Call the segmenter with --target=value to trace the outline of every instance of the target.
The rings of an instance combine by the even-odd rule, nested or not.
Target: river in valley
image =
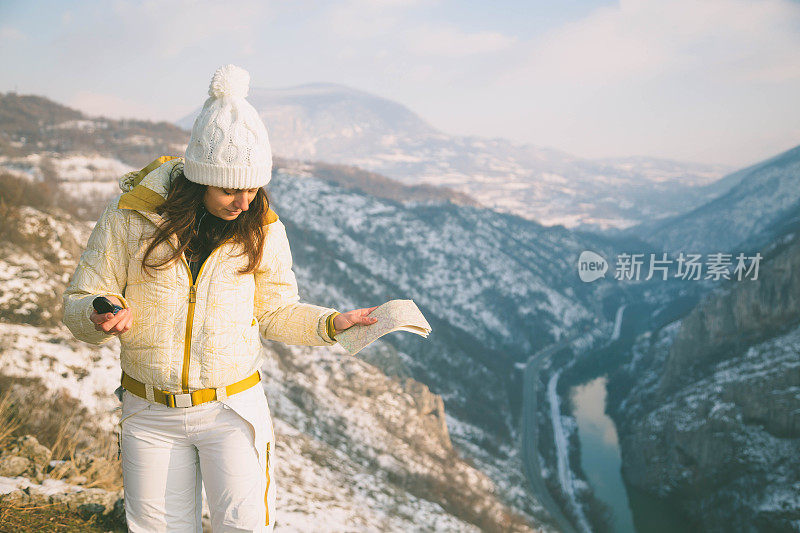
[[[605,414],[606,389],[607,377],[601,376],[571,388],[570,395],[577,424],[580,443],[581,466],[597,498],[612,511],[613,530],[618,533],[670,533],[687,531],[685,523],[677,512],[664,502],[626,485],[620,471],[621,462],[617,431],[612,419]]]

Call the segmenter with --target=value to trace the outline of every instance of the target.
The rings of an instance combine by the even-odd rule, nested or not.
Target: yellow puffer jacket
[[[99,295],[114,295],[133,311],[134,320],[131,329],[120,335],[122,370],[135,379],[166,392],[177,392],[226,386],[253,374],[262,364],[259,335],[293,345],[331,345],[337,342],[328,335],[326,322],[337,310],[300,302],[290,249],[284,226],[271,208],[267,216],[263,259],[254,274],[242,275],[236,272],[247,263],[247,255],[235,257],[238,245],[228,242],[215,249],[203,264],[194,286],[185,258],[148,276],[142,269],[142,258],[156,226],[163,218],[154,211],[166,198],[170,172],[182,158],[161,157],[139,172],[127,174],[119,182],[124,193],[112,200],[96,224],[70,283],[64,293],[64,322],[77,339],[94,344],[106,343],[113,336],[96,330],[89,318],[92,311],[92,300]],[[169,256],[179,244],[174,234],[171,244],[163,243],[152,252],[151,258],[158,261]]]

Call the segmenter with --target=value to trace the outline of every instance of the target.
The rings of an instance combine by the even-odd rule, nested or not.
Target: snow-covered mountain
[[[646,240],[666,251],[674,252],[680,250],[705,253],[718,252],[728,252],[736,248],[743,250],[756,250],[770,243],[776,236],[798,225],[800,209],[800,145],[769,159],[738,171],[723,180],[734,184],[726,193],[690,211],[668,219],[645,223],[630,229],[627,233]]]
[[[346,456],[353,445],[333,430],[341,425],[346,434],[354,427],[380,428],[387,423],[372,419],[374,389],[361,390],[364,369],[379,369],[387,387],[399,394],[410,394],[426,421],[418,431],[406,420],[402,426],[440,444],[438,457],[464,457],[487,477],[513,525],[515,512],[537,526],[547,524],[547,513],[525,492],[526,483],[518,454],[515,413],[520,403],[518,363],[527,359],[532,352],[589,324],[606,327],[602,302],[614,282],[582,283],[574,273],[579,253],[588,248],[610,255],[631,245],[557,227],[550,227],[476,206],[454,204],[446,198],[402,203],[392,198],[406,196],[402,190],[382,198],[343,186],[334,166],[326,167],[327,180],[313,176],[314,166],[287,165],[278,169],[269,188],[274,207],[288,228],[302,299],[343,309],[371,305],[395,298],[414,298],[436,331],[427,339],[398,334],[387,336],[361,352],[347,382],[369,398],[364,402],[353,394],[363,409],[342,404],[342,391],[325,401],[333,361],[344,354],[313,349],[283,358],[318,358],[327,371],[305,366],[297,374],[273,368],[276,409],[287,409],[283,421],[303,434],[299,427],[326,427],[313,416],[328,401],[332,433],[319,437]],[[89,228],[54,214],[44,205],[24,207],[16,219],[38,222],[11,226],[26,236],[9,238],[0,283],[0,318],[18,325],[8,325],[9,353],[14,355],[3,368],[18,375],[46,371],[55,376],[54,386],[71,388],[85,368],[98,368],[98,374],[80,385],[89,389],[82,396],[108,399],[108,388],[117,380],[112,349],[103,355],[70,339],[57,323],[60,287],[65,283]],[[88,155],[48,153],[46,157],[5,160],[15,166],[19,181],[33,187],[52,185],[50,180],[36,180],[38,160],[62,170],[56,186],[74,191],[111,187],[114,163]],[[484,519],[455,511],[457,520],[481,524]],[[389,436],[359,435],[358,443],[385,441]],[[59,194],[59,206],[69,208],[71,195]],[[372,448],[373,459],[389,453],[388,448]],[[312,387],[308,375],[329,376]],[[375,474],[394,476],[385,464]],[[416,494],[423,499],[434,496],[418,487]],[[379,408],[393,418],[400,416],[387,406]],[[28,253],[13,247],[31,241]],[[394,436],[406,442],[415,442],[416,436]],[[285,388],[277,384],[296,380],[300,384]],[[22,192],[22,198],[38,198],[43,195]],[[72,252],[59,252],[52,239]],[[391,395],[388,400],[398,406],[404,402]],[[49,265],[61,256],[59,270]],[[43,319],[41,309],[52,310]],[[283,356],[274,345],[271,353]],[[428,479],[421,486],[440,481]]]
[[[282,526],[306,531],[323,518],[332,530],[463,530],[508,531],[550,527],[548,513],[526,492],[517,434],[523,360],[560,340],[580,335],[585,346],[612,335],[615,312],[624,303],[630,307],[619,343],[637,327],[648,329],[629,354],[616,349],[584,362],[590,371],[613,372],[608,398],[625,408],[616,412],[627,478],[656,494],[683,498],[699,512],[709,511],[707,527],[729,524],[725,512],[749,512],[756,525],[795,524],[797,519],[796,480],[796,348],[795,255],[780,255],[795,245],[793,212],[780,202],[794,202],[795,151],[693,190],[713,199],[729,188],[731,219],[685,218],[685,235],[709,235],[695,242],[715,244],[715,228],[730,224],[735,245],[760,238],[771,281],[735,288],[686,315],[716,284],[708,280],[629,283],[609,278],[583,284],[575,273],[579,253],[589,249],[609,259],[621,252],[645,253],[662,249],[661,233],[620,233],[613,237],[551,226],[479,206],[465,194],[404,184],[364,170],[327,163],[278,159],[268,193],[289,234],[302,300],[343,309],[370,306],[395,298],[413,298],[434,329],[427,339],[401,333],[389,334],[352,358],[336,347],[307,348],[266,343],[265,382],[284,456]],[[0,166],[9,169],[16,186],[3,189],[3,198],[25,198],[27,204],[0,225],[0,373],[50,375],[50,387],[78,391],[104,419],[118,375],[113,346],[97,350],[73,340],[58,322],[61,290],[87,237],[94,208],[114,189],[119,172],[141,167],[162,151],[139,160],[132,147],[143,141],[113,121],[107,128],[124,132],[114,150],[58,151],[59,133],[88,125],[58,116],[63,128],[19,126],[10,137],[0,126]],[[389,105],[374,127],[438,135]],[[541,374],[543,396],[547,374],[569,360],[568,349],[550,357]],[[539,447],[543,475],[557,469],[551,453]],[[321,102],[316,112],[329,114],[330,102]],[[743,476],[746,482],[727,479],[725,472]],[[757,220],[753,225],[736,225],[737,220]]]
[[[574,359],[564,371],[592,376],[609,374],[607,410],[614,420],[620,440],[623,479],[634,488],[664,499],[702,531],[796,531],[800,527],[799,468],[796,458],[800,447],[800,307],[797,271],[800,266],[800,230],[796,213],[800,199],[800,148],[796,148],[725,178],[738,183],[727,193],[693,211],[663,223],[644,225],[625,233],[646,239],[653,249],[704,253],[742,251],[761,254],[757,279],[687,282],[705,285],[688,300],[680,294],[681,284],[662,282],[646,293],[644,285],[620,296],[622,302],[638,308],[628,322],[630,345],[622,338],[609,349]]]
[[[542,509],[525,494],[515,450],[507,444],[472,458],[469,449],[453,445],[451,437],[480,443],[487,430],[449,415],[440,396],[412,377],[388,376],[375,365],[349,355],[340,347],[289,347],[272,342],[265,344],[264,381],[276,425],[277,481],[281,487],[278,503],[278,523],[287,530],[310,531],[325,523],[325,531],[379,530],[384,531],[524,531],[546,519]],[[96,347],[76,341],[60,322],[60,297],[92,227],[55,205],[59,198],[24,197],[21,203],[34,203],[38,206],[16,205],[4,212],[0,246],[0,374],[20,378],[40,377],[50,389],[79,399],[105,428],[110,428],[115,418],[110,411],[119,403],[111,393],[119,381],[118,343]],[[380,341],[372,347],[373,356],[385,355],[403,360],[411,356]],[[307,269],[297,268],[301,286],[313,285],[306,277]],[[8,177],[1,183],[4,196],[10,189]]]
[[[673,502],[704,531],[796,531],[800,525],[800,461],[800,329],[800,284],[795,274],[800,266],[800,234],[792,231],[770,245],[758,280],[745,283],[729,283],[719,288],[686,316],[636,338],[629,361],[613,375],[608,387],[612,394],[611,408],[620,436],[624,476],[630,484]]]
[[[732,183],[713,184],[729,169],[718,166],[693,164],[646,157],[595,160],[576,157],[557,150],[512,142],[504,139],[449,135],[434,128],[401,104],[340,84],[316,83],[281,89],[252,88],[248,98],[268,125],[273,152],[281,157],[354,165],[412,185],[424,184],[445,186],[476,198],[485,206],[546,224],[587,229],[624,228],[645,221],[685,212],[724,192]],[[179,126],[190,130],[199,109],[177,122]]]

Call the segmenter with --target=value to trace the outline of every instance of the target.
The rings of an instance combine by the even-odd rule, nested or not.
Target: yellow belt
[[[215,400],[219,400],[248,389],[261,381],[258,371],[248,377],[225,387],[201,389],[186,393],[170,393],[159,390],[140,382],[123,372],[122,377],[122,386],[131,393],[149,401],[162,404],[171,407],[190,407]]]

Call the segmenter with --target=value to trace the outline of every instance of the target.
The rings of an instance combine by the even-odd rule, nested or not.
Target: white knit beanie
[[[254,107],[245,98],[249,90],[250,74],[242,68],[230,64],[218,68],[214,74],[209,89],[209,96],[193,126],[190,140],[185,153],[184,172],[188,180],[196,183],[232,189],[245,189],[265,186],[271,180],[272,158],[267,130]]]

